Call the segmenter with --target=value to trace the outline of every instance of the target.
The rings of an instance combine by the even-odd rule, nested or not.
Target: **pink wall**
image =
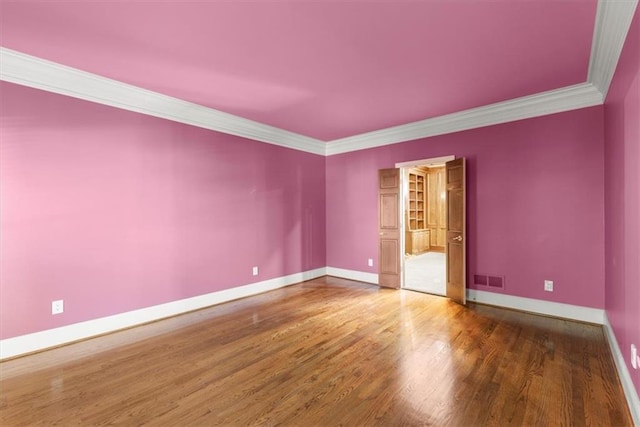
[[[640,8],[636,13],[605,104],[605,207],[606,229],[605,260],[606,277],[605,295],[607,316],[611,324],[638,393],[640,394],[640,370],[633,370],[630,363],[630,344],[635,343],[640,349],[640,146]]]
[[[604,308],[604,255],[603,110],[601,106],[581,110],[328,157],[327,162],[327,266],[376,273],[377,266],[367,268],[367,258],[377,259],[377,169],[393,167],[395,163],[449,155],[466,156],[468,168],[468,272],[505,275],[505,294],[599,308]],[[543,279],[555,280],[555,291],[550,293],[543,291]]]
[[[323,157],[230,136],[2,82],[1,89],[0,170],[1,193],[0,338],[6,338],[132,310],[325,266],[325,161]],[[65,313],[55,316],[50,315],[51,300],[65,299]],[[252,265],[260,266],[260,276],[252,277]]]

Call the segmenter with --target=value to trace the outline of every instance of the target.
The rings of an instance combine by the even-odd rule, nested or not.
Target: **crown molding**
[[[344,138],[332,141],[327,147],[326,155],[332,155],[387,145],[481,127],[503,123],[583,108],[603,104],[603,99],[602,95],[595,86],[589,83],[575,85],[462,111],[450,114]]]
[[[626,38],[639,0],[599,0],[597,7],[595,25],[587,81],[595,86],[603,95],[605,100]]]
[[[315,154],[324,155],[326,143],[322,141],[213,109],[124,83],[6,48],[0,47],[0,80],[94,102],[190,125]]]
[[[603,104],[611,82],[639,0],[598,0],[587,82],[502,102],[366,133],[330,141],[327,145],[326,156],[403,142],[460,131],[583,108]]]
[[[639,0],[598,0],[597,10],[587,82],[502,102],[326,142],[144,89],[5,48],[0,47],[0,80],[31,87],[203,128],[315,154],[328,156],[466,130],[598,105],[604,102],[637,5]]]

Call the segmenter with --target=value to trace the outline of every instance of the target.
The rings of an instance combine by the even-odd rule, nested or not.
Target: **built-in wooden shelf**
[[[427,194],[427,178],[424,172],[415,169],[408,172],[407,176],[408,182],[407,215],[407,224],[405,236],[405,252],[412,254],[421,253],[428,250],[430,241],[429,232],[427,225],[426,198]]]

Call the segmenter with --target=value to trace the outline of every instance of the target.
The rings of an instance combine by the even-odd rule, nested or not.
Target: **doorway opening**
[[[447,294],[446,262],[447,216],[445,162],[453,160],[454,156],[437,158],[420,160],[395,165],[401,169],[402,192],[401,215],[403,230],[401,234],[401,251],[402,273],[401,288],[442,296]]]

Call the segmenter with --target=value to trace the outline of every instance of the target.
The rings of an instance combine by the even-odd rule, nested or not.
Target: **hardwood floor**
[[[120,424],[125,425],[382,425],[598,425],[621,426],[633,425],[601,327],[472,304],[465,308],[446,299],[409,291],[383,289],[352,281],[326,277],[45,352],[0,363],[0,426],[51,424],[66,425]]]

